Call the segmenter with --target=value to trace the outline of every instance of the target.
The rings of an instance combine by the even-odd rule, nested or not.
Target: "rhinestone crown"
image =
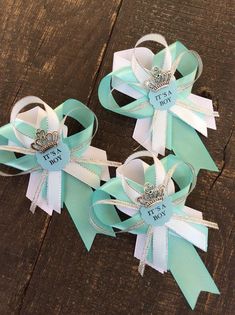
[[[143,195],[137,198],[137,201],[142,205],[145,207],[150,207],[156,203],[157,203],[163,200],[165,191],[165,187],[162,185],[161,185],[157,187],[148,183],[147,182],[144,186],[144,191]]]
[[[147,80],[144,83],[145,87],[154,92],[158,91],[160,89],[165,86],[169,85],[172,74],[171,71],[164,71],[160,69],[157,67],[153,67],[151,71],[151,77]]]
[[[38,129],[36,133],[36,137],[35,142],[31,144],[31,147],[35,150],[40,152],[43,153],[49,149],[58,145],[59,135],[57,131],[49,132],[47,133],[43,130]]]

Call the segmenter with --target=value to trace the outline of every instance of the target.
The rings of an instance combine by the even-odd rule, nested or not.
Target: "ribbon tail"
[[[26,195],[27,198],[32,201],[34,197],[36,189],[37,189],[39,182],[41,178],[41,171],[35,171],[30,174],[30,177]],[[53,209],[54,208],[49,207],[47,203],[46,196],[46,189],[44,189],[45,185],[45,183],[42,188],[42,190],[38,199],[37,204],[41,209],[47,213],[47,214],[52,215]],[[45,190],[45,194],[44,192]]]
[[[64,184],[65,190],[64,202],[69,213],[83,241],[88,251],[89,251],[94,240],[96,234],[96,230],[94,228],[90,223],[89,218],[89,210],[91,206],[92,202],[92,195],[93,191],[89,186],[79,181],[73,176],[68,174],[64,174]]]
[[[57,213],[61,213],[61,207],[62,205],[61,198],[62,186],[61,188],[62,182],[62,173],[63,172],[59,171],[48,172],[47,189],[47,200],[49,207],[56,211]]]
[[[213,171],[218,171],[217,167],[206,148],[202,142],[196,131],[178,118],[176,117],[172,117],[172,148],[176,155],[180,158],[186,162],[190,163],[194,168],[197,174],[200,169],[205,169]]]
[[[167,272],[168,260],[168,229],[164,226],[154,227],[153,240],[153,264],[155,267],[155,269],[162,273]]]
[[[34,213],[38,204],[42,190],[43,187],[46,181],[48,173],[48,171],[44,170],[40,176],[40,178],[36,189],[33,197],[32,200],[30,208],[30,210],[33,214]]]
[[[220,294],[220,293],[215,283],[207,269],[203,263],[200,257],[193,246],[188,242],[178,237],[169,234],[169,269],[179,286],[187,301],[192,309],[194,309],[199,295],[201,291],[204,291],[216,294]]]
[[[203,135],[207,137],[207,124],[204,118],[205,117],[200,117],[199,114],[198,114],[187,108],[179,105],[185,103],[181,101],[176,101],[176,104],[170,108],[170,111],[175,115],[185,122],[187,124],[199,132]]]
[[[135,127],[132,138],[137,141],[140,144],[146,149],[150,151],[151,151],[152,147],[151,138],[151,131],[152,121],[152,117],[148,117],[148,118],[137,119]]]
[[[153,230],[152,226],[149,226],[147,231],[147,235],[146,238],[145,243],[142,254],[142,257],[139,264],[138,271],[139,272],[141,276],[143,276],[145,269],[145,267],[147,263],[147,258],[149,250],[150,247],[153,234]]]
[[[178,235],[199,248],[204,251],[207,251],[207,249],[208,229],[206,227],[199,225],[194,226],[193,224],[189,224],[189,223],[178,220],[174,218],[171,218],[166,224],[167,227]]]
[[[165,111],[155,110],[153,117],[152,124],[152,149],[154,153],[158,154],[165,155],[166,142],[167,132],[167,111]]]

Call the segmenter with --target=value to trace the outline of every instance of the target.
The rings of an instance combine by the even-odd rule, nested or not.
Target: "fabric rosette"
[[[170,155],[160,160],[154,155],[146,151],[141,151],[130,156],[123,165],[117,168],[117,176],[107,182],[95,191],[93,195],[93,206],[90,210],[90,219],[93,226],[101,233],[113,236],[117,233],[129,232],[137,235],[134,255],[139,261],[139,273],[143,276],[146,264],[162,273],[170,271],[175,279],[191,307],[194,308],[200,291],[204,291],[219,294],[217,287],[194,247],[207,251],[208,227],[218,229],[218,224],[203,219],[202,213],[185,205],[186,198],[195,186],[196,178],[194,170],[191,165],[182,161],[174,155]],[[149,165],[141,159],[141,157],[152,157],[154,161],[153,165]],[[126,214],[129,219],[121,220],[118,213]]]
[[[113,59],[113,71],[102,79],[99,88],[99,99],[102,105],[107,109],[120,114],[137,119],[133,137],[138,142],[146,149],[157,154],[165,155],[166,148],[172,151],[183,160],[188,162],[193,165],[196,170],[205,169],[216,171],[218,170],[196,131],[207,137],[207,128],[216,129],[215,118],[219,114],[213,110],[213,105],[211,100],[196,95],[191,93],[192,87],[194,83],[199,77],[202,71],[202,62],[200,57],[195,51],[189,50],[180,42],[178,41],[168,46],[164,37],[159,34],[149,34],[144,36],[136,43],[135,48],[116,52]],[[156,54],[146,47],[137,47],[147,41],[151,41],[159,43],[165,47],[163,50]],[[116,90],[132,98],[131,102],[121,107],[116,100],[113,93]]]
[[[0,163],[21,171],[16,174],[11,174],[1,171],[0,175],[5,176],[13,176],[30,174],[30,178],[26,195],[31,201],[30,210],[34,213],[37,206],[50,215],[55,211],[59,214],[64,204],[73,220],[87,249],[89,250],[95,237],[96,231],[89,223],[89,208],[91,204],[93,190],[100,186],[100,182],[108,180],[109,176],[108,166],[117,166],[121,163],[112,162],[107,160],[106,152],[91,145],[96,117],[94,113],[79,101],[72,99],[66,101],[54,110],[39,98],[32,96],[28,96],[17,102],[12,109],[10,123],[0,128]],[[82,131],[72,134],[67,122],[69,116],[83,127]],[[30,104],[40,104],[43,108],[39,106],[35,106],[31,109],[21,112]]]

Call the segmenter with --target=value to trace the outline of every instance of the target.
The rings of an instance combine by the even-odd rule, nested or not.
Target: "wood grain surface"
[[[67,314],[111,315],[122,314],[146,315],[155,314],[206,314],[231,315],[235,313],[234,292],[234,219],[235,137],[233,132],[235,115],[234,98],[234,2],[227,0],[220,1],[206,0],[195,1],[179,0],[65,0],[0,0],[0,121],[1,125],[8,123],[12,104],[25,95],[37,95],[54,107],[71,97],[81,100],[94,110],[99,119],[99,130],[93,144],[107,150],[110,159],[122,161],[136,148],[136,142],[131,138],[135,121],[104,110],[99,104],[97,90],[101,78],[111,70],[113,52],[119,50],[131,48],[142,35],[152,32],[158,32],[164,35],[169,43],[178,39],[188,47],[199,52],[204,62],[204,72],[194,88],[194,92],[213,99],[215,106],[220,112],[216,131],[209,131],[209,137],[203,140],[220,169],[219,174],[201,170],[196,188],[188,200],[188,205],[204,212],[206,218],[219,223],[220,231],[209,231],[209,249],[207,253],[199,253],[221,291],[221,296],[205,293],[201,294],[194,312],[192,312],[170,273],[163,275],[148,267],[143,278],[137,272],[138,262],[133,256],[135,236],[121,234],[115,239],[98,235],[91,250],[87,253],[67,211],[49,217],[38,209],[33,216],[29,211],[29,201],[25,198],[28,176],[15,178],[0,178],[0,314],[41,314]]]

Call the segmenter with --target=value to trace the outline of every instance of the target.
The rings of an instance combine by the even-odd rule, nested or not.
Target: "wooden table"
[[[209,137],[203,140],[221,170],[218,174],[201,170],[196,189],[187,201],[189,205],[204,212],[206,218],[219,223],[220,231],[209,230],[209,252],[199,253],[221,291],[221,296],[204,293],[200,295],[194,314],[235,314],[232,281],[234,277],[233,245],[234,241],[234,185],[235,165],[233,124],[234,116],[234,58],[231,53],[234,48],[234,30],[232,26],[232,1],[140,0],[53,0],[1,0],[0,5],[0,125],[8,123],[12,105],[23,96],[38,95],[54,108],[68,98],[78,98],[95,111],[99,119],[99,131],[93,144],[107,150],[110,159],[123,161],[136,146],[132,136],[135,121],[106,111],[100,106],[97,96],[97,88],[101,78],[111,70],[113,52],[119,50],[131,48],[142,35],[152,32],[158,32],[164,35],[170,43],[178,39],[188,47],[199,52],[204,62],[203,74],[194,88],[195,93],[212,98],[221,115],[217,121],[217,131],[209,131]],[[0,178],[0,254],[0,314],[50,314],[106,314],[110,315],[123,314],[188,314],[192,313],[171,274],[162,275],[148,267],[143,278],[137,272],[138,261],[133,257],[135,237],[124,233],[115,239],[98,235],[91,250],[88,254],[66,209],[61,215],[55,214],[51,217],[38,209],[33,216],[29,211],[30,202],[25,197],[28,180],[27,175],[16,178]]]

